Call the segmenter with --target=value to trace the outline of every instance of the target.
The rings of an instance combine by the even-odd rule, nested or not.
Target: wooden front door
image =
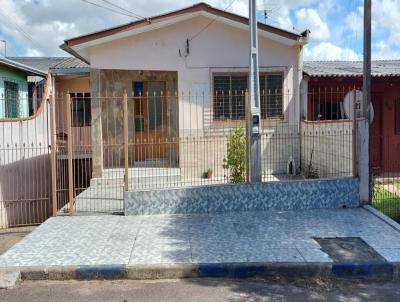
[[[166,86],[166,82],[162,81],[133,81],[134,101],[134,116],[135,134],[134,138],[135,144],[135,162],[146,162],[150,165],[159,161],[163,161],[166,157],[166,145],[165,141],[167,130],[168,121],[167,114]]]

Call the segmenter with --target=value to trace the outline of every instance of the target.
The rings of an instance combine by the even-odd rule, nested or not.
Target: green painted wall
[[[15,112],[18,117],[27,117],[29,114],[28,88],[27,76],[26,72],[5,66],[0,65],[0,118],[5,118],[5,109],[6,111],[5,104],[6,100],[5,99],[5,90],[4,92],[5,81],[9,81],[18,85],[18,93],[17,98],[18,106],[16,106],[16,112]]]

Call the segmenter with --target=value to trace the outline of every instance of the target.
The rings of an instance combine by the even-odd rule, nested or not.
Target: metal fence
[[[396,144],[394,140],[389,140],[388,138],[376,137],[371,136],[371,141],[378,139],[382,143],[377,147],[381,148],[380,153],[380,158],[381,160],[372,165],[372,205],[379,210],[391,218],[400,223],[400,159],[398,151],[398,144]],[[375,153],[372,144],[371,147],[371,158]]]
[[[372,101],[374,112],[374,116],[373,121],[370,127],[370,163],[372,174],[372,205],[385,214],[400,223],[400,125],[400,95],[396,87],[390,84],[382,93],[374,92],[372,95]]]
[[[56,214],[95,212],[113,213],[123,211],[123,191],[150,190],[166,188],[247,182],[246,92],[179,94],[160,91],[152,93],[92,96],[88,93],[68,93],[51,96],[48,105],[45,101],[32,116],[24,118],[0,118],[0,129],[2,137],[0,144],[0,228],[39,224],[50,216]],[[334,110],[344,111],[343,106],[326,102],[334,98],[342,99],[348,91],[324,93],[307,93],[307,106],[313,109],[299,123],[296,117],[295,95],[278,91],[261,91],[261,115],[262,119],[261,148],[262,181],[283,181],[310,178],[345,177],[355,175],[354,147],[356,138],[353,121],[343,114],[331,115]]]
[[[246,92],[182,94],[159,91],[143,95],[135,93],[119,95],[91,96],[87,93],[61,94],[54,98],[55,105],[56,143],[55,153],[57,179],[56,184],[57,209],[63,213],[76,212],[121,212],[123,208],[123,191],[150,190],[165,188],[222,184],[226,183],[247,182],[246,130]],[[355,141],[354,123],[343,115],[334,119],[304,120],[299,124],[296,120],[293,94],[271,91],[261,91],[262,131],[261,135],[262,155],[262,181],[294,180],[308,178],[344,177],[355,175],[354,163]],[[307,94],[308,100],[317,99],[313,94]],[[338,106],[326,102],[326,106]],[[332,98],[333,92],[325,97]],[[319,92],[319,100],[323,101]]]

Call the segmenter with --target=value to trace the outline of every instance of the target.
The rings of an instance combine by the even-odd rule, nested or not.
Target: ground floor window
[[[19,91],[17,83],[9,81],[4,81],[4,105],[5,117],[8,118],[15,118],[19,116],[19,103],[18,91]]]
[[[248,88],[248,78],[247,74],[231,74],[227,75],[214,75],[213,80],[213,87],[214,95],[213,106],[214,120],[240,120],[245,118],[245,92]],[[272,73],[270,74],[261,74],[259,78],[260,86],[261,117],[264,119],[269,118],[283,118],[283,73]]]
[[[71,100],[72,106],[72,126],[75,127],[79,127],[90,126],[91,124],[91,97],[90,93],[70,93]]]
[[[313,114],[314,120],[338,120],[343,119],[345,118],[344,107],[343,102],[320,101],[319,101],[318,102],[314,102],[313,110]]]

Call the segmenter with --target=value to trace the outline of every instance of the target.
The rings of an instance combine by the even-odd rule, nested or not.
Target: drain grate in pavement
[[[340,237],[328,238],[314,237],[321,247],[322,251],[329,255],[330,258],[335,262],[345,263],[366,262],[386,262],[385,258],[384,258],[374,249],[363,240],[358,237]]]

